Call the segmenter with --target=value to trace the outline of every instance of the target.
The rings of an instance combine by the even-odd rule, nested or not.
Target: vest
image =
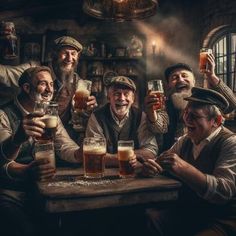
[[[166,104],[166,108],[169,118],[169,122],[168,129],[167,133],[163,134],[163,142],[161,152],[162,152],[169,149],[176,141],[176,137],[177,138],[183,135],[183,131],[181,134],[181,130],[182,132],[184,128],[184,124],[183,122],[181,117],[180,119],[180,115],[179,110],[177,110],[175,109],[171,100],[167,100]]]
[[[94,114],[99,124],[102,128],[107,141],[107,152],[112,153],[112,154],[117,153],[117,144],[118,140],[133,140],[134,142],[134,148],[137,149],[139,148],[139,144],[137,131],[140,124],[142,115],[142,111],[137,108],[133,107],[131,107],[129,117],[125,123],[123,127],[120,128],[115,122],[110,111],[110,104],[107,104],[94,112]]]
[[[11,127],[13,135],[15,134],[18,128],[23,117],[21,112],[18,107],[14,104],[14,101],[11,101],[2,108],[3,111],[7,114]],[[20,163],[25,164],[29,163],[33,160],[32,153],[32,146],[28,141],[23,144],[22,145],[19,153],[16,159],[17,162]],[[0,184],[1,188],[9,189],[13,190],[24,191],[27,189],[28,185],[23,181],[10,180],[9,178],[1,178],[0,180]]]
[[[186,137],[183,143],[182,147],[180,151],[180,156],[186,161],[198,169],[202,172],[210,175],[213,173],[217,159],[219,158],[219,154],[222,148],[223,141],[235,134],[225,128],[223,128],[217,136],[207,145],[203,149],[196,160],[193,157],[192,153],[192,149],[193,145],[190,138]],[[180,200],[187,208],[187,205],[191,206],[195,208],[199,207],[199,209],[204,209],[205,212],[209,214],[214,214],[214,216],[230,216],[228,217],[236,216],[236,201],[232,200],[224,205],[214,205],[199,197],[196,193],[186,186],[184,186],[180,195]]]

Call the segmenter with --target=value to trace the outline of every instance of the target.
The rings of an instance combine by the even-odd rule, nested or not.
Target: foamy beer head
[[[106,143],[104,139],[102,138],[85,138],[83,144],[84,167],[84,176],[90,178],[99,178],[104,176],[105,165],[105,161],[106,147]]]
[[[132,140],[128,141],[125,141],[121,140],[119,141],[118,142],[118,155],[119,169],[119,173],[120,177],[129,177],[134,175],[134,170],[130,164],[129,161],[133,158],[134,154],[134,143]]]
[[[47,115],[44,115],[41,119],[44,123],[45,125],[44,132],[41,137],[40,139],[45,140],[52,140],[54,138],[56,131],[58,123],[58,118],[57,116],[49,115],[45,114]]]

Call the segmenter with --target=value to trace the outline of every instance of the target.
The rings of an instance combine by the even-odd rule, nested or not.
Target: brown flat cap
[[[190,97],[184,98],[184,100],[196,102],[204,104],[209,104],[217,106],[223,113],[227,108],[228,108],[229,104],[226,98],[219,93],[215,91],[214,90],[197,87],[193,87],[192,90],[192,94]]]
[[[79,52],[81,52],[83,50],[83,46],[75,39],[69,36],[64,36],[60,37],[54,40],[55,48],[58,49],[64,46],[69,46],[74,48]]]
[[[29,83],[36,75],[38,73],[42,71],[46,71],[50,73],[51,75],[51,71],[49,67],[45,66],[38,66],[34,67],[31,67],[25,70],[20,77],[18,81],[18,85],[21,87],[24,83]]]
[[[129,78],[125,76],[117,76],[113,77],[108,85],[108,87],[112,86],[116,86],[117,85],[127,87],[134,91],[136,91],[136,86],[134,82]]]

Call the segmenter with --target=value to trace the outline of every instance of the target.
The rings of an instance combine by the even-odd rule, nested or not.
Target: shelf
[[[141,60],[144,58],[142,57],[131,57],[133,58],[129,57],[112,57],[108,58],[104,57],[94,57],[90,56],[92,57],[81,57],[80,60],[89,61],[136,61]]]

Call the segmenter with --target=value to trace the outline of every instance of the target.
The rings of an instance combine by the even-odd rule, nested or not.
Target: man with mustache
[[[185,98],[187,105],[183,114],[183,119],[186,126],[186,134],[180,137],[176,143],[168,150],[164,152],[155,160],[148,160],[142,165],[144,175],[155,175],[163,172],[168,173],[181,181],[183,185],[179,193],[178,201],[162,209],[147,209],[147,215],[149,218],[149,225],[152,235],[163,235],[167,236],[176,235],[212,235],[225,236],[236,235],[236,186],[235,182],[236,170],[236,135],[222,125],[223,121],[222,112],[226,111],[229,104],[225,97],[213,90],[193,87],[191,96]]]
[[[86,137],[92,137],[96,136],[105,138],[107,141],[107,153],[105,158],[107,166],[118,166],[117,151],[117,144],[118,140],[134,140],[134,150],[137,160],[145,158],[154,158],[158,149],[155,137],[147,128],[146,117],[145,113],[133,106],[135,96],[136,86],[130,78],[123,76],[112,77],[110,84],[108,86],[108,103],[93,113],[89,119],[86,131]]]
[[[76,72],[78,64],[79,59],[83,48],[81,44],[75,39],[69,36],[63,36],[58,38],[54,41],[54,45],[51,56],[51,62],[45,65],[51,69],[54,82],[54,88],[55,88],[53,100],[57,102],[59,106],[59,115],[63,124],[68,132],[71,138],[76,141],[80,140],[79,134],[84,135],[82,134],[85,132],[79,133],[73,128],[72,116],[74,115],[74,111],[72,103],[73,98],[77,85],[79,79],[81,79]],[[0,71],[4,72],[5,77],[0,77],[0,83],[4,84],[8,86],[15,86],[18,84],[17,82],[24,69],[29,67],[32,64],[24,64],[14,67],[0,65]],[[97,105],[96,99],[93,95],[88,97],[86,111],[79,114],[85,122],[82,123],[86,124],[89,116],[93,110]]]
[[[36,234],[31,215],[36,206],[29,205],[30,200],[28,195],[33,188],[32,181],[51,178],[55,173],[55,169],[50,165],[49,161],[44,159],[38,160],[34,160],[33,155],[33,151],[34,139],[41,137],[44,132],[45,125],[40,118],[44,114],[37,113],[33,113],[36,98],[43,102],[50,102],[53,96],[54,86],[50,68],[43,66],[38,67],[32,67],[23,72],[19,80],[19,85],[21,90],[18,96],[13,100],[3,106],[0,111],[0,190],[0,214],[1,220],[0,235],[23,235],[27,236]],[[56,157],[67,162],[76,163],[82,163],[82,155],[78,145],[70,138],[59,119],[54,141],[55,145]],[[38,222],[43,221],[43,217]]]
[[[195,79],[193,71],[189,65],[183,63],[179,63],[168,67],[165,71],[165,77],[167,84],[166,97],[167,95],[166,105],[166,109],[169,117],[169,121],[168,130],[163,136],[161,152],[170,148],[177,139],[185,133],[184,124],[182,118],[183,112],[187,104],[187,102],[183,99],[191,95],[191,89],[195,84]],[[217,91],[224,95],[229,102],[229,106],[225,113],[228,113],[232,111],[236,108],[236,98],[232,91],[229,87],[225,85],[223,81],[216,76],[215,71],[215,63],[214,56],[212,53],[207,56],[208,63],[208,67],[204,72],[208,87]],[[158,124],[162,122],[163,116],[157,116],[158,114],[153,112],[151,108],[153,104],[157,103],[157,98],[153,95],[148,95],[145,100],[146,111],[148,119],[154,124],[150,128],[156,133],[162,133]]]

